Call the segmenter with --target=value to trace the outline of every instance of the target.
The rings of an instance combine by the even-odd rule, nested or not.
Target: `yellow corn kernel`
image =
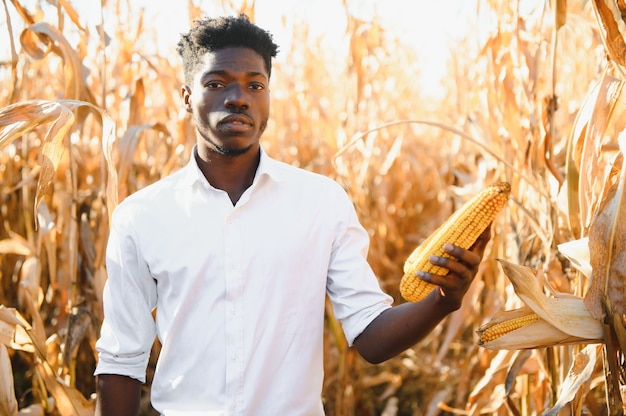
[[[479,332],[479,345],[481,345],[494,340],[517,329],[530,324],[538,320],[539,316],[535,313],[531,313],[523,316],[497,323],[484,329]]]
[[[425,298],[436,286],[418,278],[415,274],[418,270],[443,276],[447,274],[448,270],[442,267],[434,265],[428,260],[431,255],[450,257],[442,248],[446,242],[466,249],[470,248],[482,233],[490,224],[507,203],[511,188],[508,182],[498,182],[483,189],[459,209],[411,253],[404,264],[404,275],[401,280],[400,291],[404,299],[411,302],[416,302]]]

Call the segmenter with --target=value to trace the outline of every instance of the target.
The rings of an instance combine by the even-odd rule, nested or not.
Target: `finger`
[[[444,276],[423,272],[418,273],[418,277],[427,282],[436,285],[440,291],[446,298],[453,297],[462,297],[472,280],[471,275],[467,270],[467,268],[463,268],[466,272],[462,274],[451,272]]]
[[[417,277],[430,283],[438,285],[445,285],[457,279],[471,279],[474,273],[474,269],[477,269],[477,267],[470,266],[451,258],[432,255],[429,259],[430,262],[435,265],[446,269],[447,273],[443,275],[432,274],[420,271],[416,272]]]
[[[482,260],[482,253],[478,253],[474,251],[466,250],[460,247],[450,244],[444,244],[444,251],[448,254],[454,257],[458,261],[463,263],[472,268],[478,266]],[[444,262],[449,263],[447,258],[442,257],[441,260],[436,260],[439,262],[446,261]],[[448,268],[447,266],[443,265],[441,266]]]
[[[433,284],[442,288],[448,289],[456,284],[457,279],[453,279],[452,276],[456,276],[456,274],[448,274],[444,276],[430,273],[421,271],[417,271],[416,274],[418,277],[426,282]]]

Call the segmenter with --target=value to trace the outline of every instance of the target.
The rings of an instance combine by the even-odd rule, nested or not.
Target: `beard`
[[[209,139],[207,139],[211,145],[210,150],[223,156],[230,157],[236,157],[244,154],[248,152],[252,147],[252,145],[242,148],[232,148],[219,145]]]
[[[202,120],[196,119],[196,126],[203,126],[202,130],[196,127],[197,132],[209,145],[208,150],[222,156],[231,157],[235,157],[243,155],[249,152],[252,148],[254,144],[250,144],[244,147],[233,147],[216,142],[211,135],[205,133],[209,130],[207,124]],[[267,127],[267,118],[261,125],[258,134],[260,137]]]

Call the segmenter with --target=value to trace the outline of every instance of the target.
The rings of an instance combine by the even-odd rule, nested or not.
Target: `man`
[[[324,306],[327,294],[348,340],[366,360],[376,364],[392,357],[424,338],[447,315],[458,308],[478,268],[490,233],[484,233],[472,251],[448,246],[452,259],[434,257],[432,261],[451,270],[445,278],[427,274],[420,277],[440,287],[422,302],[392,306],[392,299],[382,291],[366,259],[369,240],[345,191],[331,179],[275,161],[264,152],[259,142],[269,119],[271,61],[278,49],[270,35],[243,16],[200,20],[178,43],[186,77],[181,96],[196,128],[197,142],[188,166],[126,198],[115,211],[107,250],[108,279],[104,297],[105,317],[97,346],[99,351],[97,415],[136,415],[146,367],[156,335],[163,344],[151,390],[153,407],[163,415],[324,415],[322,403]]]

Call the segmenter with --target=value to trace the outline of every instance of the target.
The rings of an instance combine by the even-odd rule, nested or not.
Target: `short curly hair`
[[[189,32],[181,35],[177,50],[182,58],[185,83],[192,84],[195,73],[202,63],[202,59],[206,53],[229,47],[247,47],[258,53],[263,59],[269,76],[271,72],[271,61],[278,51],[278,46],[274,43],[272,35],[267,31],[252,23],[244,13],[237,16],[231,16],[197,19]]]

